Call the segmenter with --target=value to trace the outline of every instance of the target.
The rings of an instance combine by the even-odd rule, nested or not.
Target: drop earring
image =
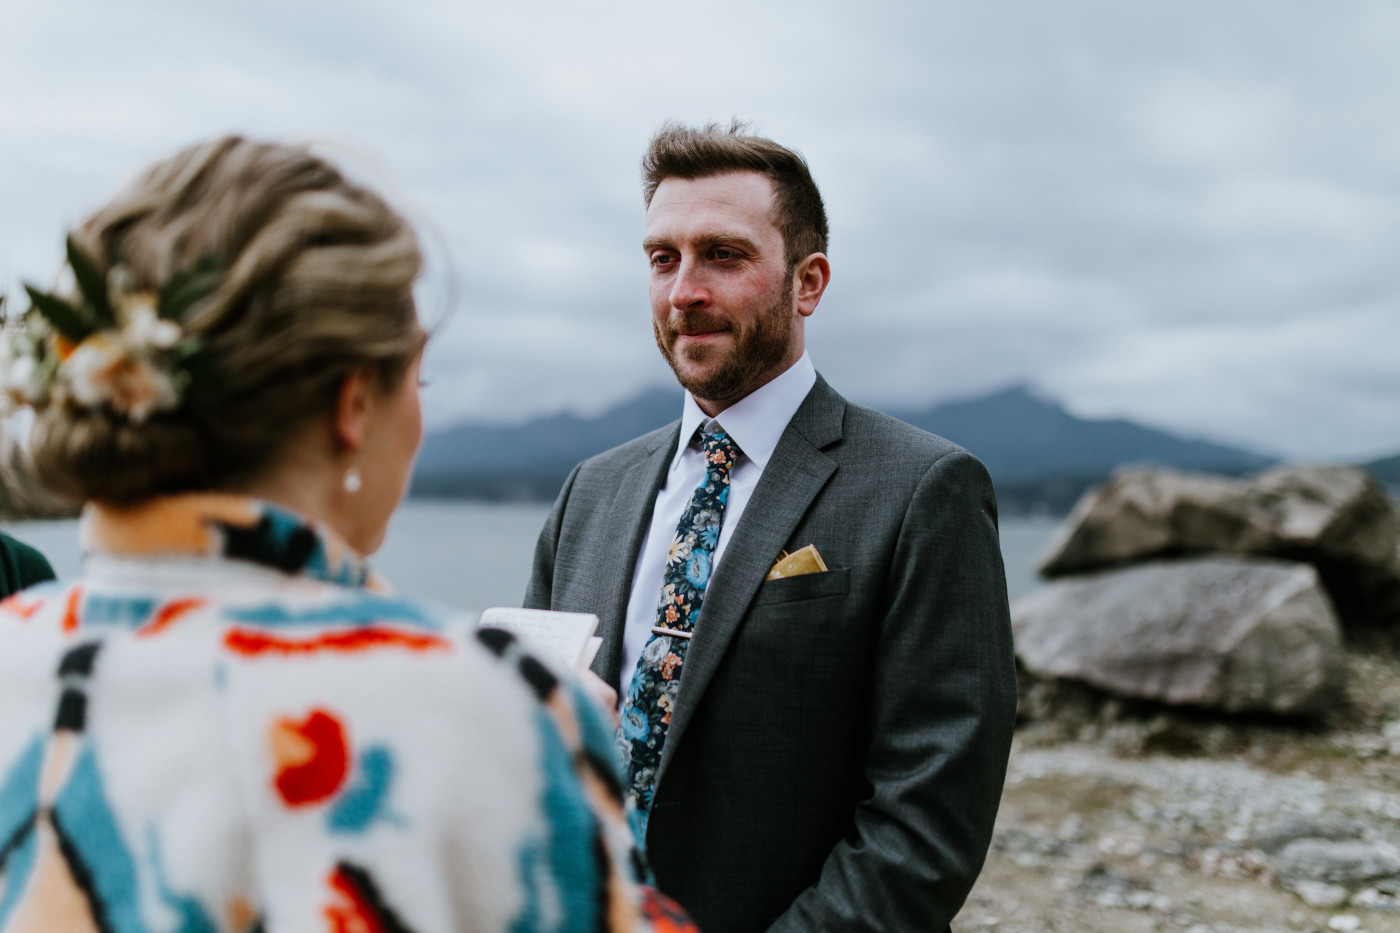
[[[352,465],[346,471],[343,478],[343,487],[346,492],[352,494],[357,493],[362,487],[362,476],[357,466]]]

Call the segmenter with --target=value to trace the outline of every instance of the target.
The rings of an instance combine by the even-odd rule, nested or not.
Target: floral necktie
[[[731,438],[711,421],[712,428],[700,438],[707,465],[705,475],[679,521],[668,555],[655,625],[630,682],[617,739],[627,789],[637,805],[633,817],[638,836],[643,839],[654,790],[656,773],[681,681],[681,671],[691,634],[698,623],[729,493],[730,470],[740,451]]]

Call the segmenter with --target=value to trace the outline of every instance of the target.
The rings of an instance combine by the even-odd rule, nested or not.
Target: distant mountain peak
[[[1016,382],[1004,387],[976,395],[953,399],[948,403],[959,402],[983,402],[992,403],[1004,400],[1016,400],[1033,401],[1041,403],[1056,404],[1044,393],[1030,383]]]
[[[1003,408],[1018,410],[1054,412],[1058,414],[1069,414],[1061,404],[1031,384],[1025,383],[1014,383],[1003,388],[980,394],[952,399],[935,405],[933,409],[954,410],[969,407],[987,411]]]
[[[1016,384],[980,396],[944,403],[924,410],[890,412],[905,421],[957,442],[982,459],[996,480],[1022,480],[1055,476],[1097,477],[1125,463],[1149,462],[1182,468],[1235,473],[1266,467],[1273,459],[1241,448],[1191,439],[1122,419],[1084,419],[1070,413],[1063,405],[1028,384]]]
[[[1151,462],[1180,468],[1239,473],[1269,465],[1271,459],[1248,450],[1186,438],[1124,420],[1088,420],[1069,413],[1060,403],[1028,383],[1015,383],[991,392],[912,411],[891,410],[889,414],[961,444],[984,461],[1001,491],[1015,484],[1072,478],[1075,490],[1126,463]],[[512,426],[464,424],[428,435],[414,479],[418,494],[471,494],[492,497],[552,497],[574,463],[675,420],[681,414],[683,394],[679,387],[651,387],[619,402],[595,417],[564,412]]]

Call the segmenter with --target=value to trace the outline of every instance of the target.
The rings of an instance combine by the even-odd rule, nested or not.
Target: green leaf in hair
[[[33,307],[51,324],[58,333],[73,343],[79,343],[97,329],[80,310],[71,306],[67,302],[38,290],[26,284],[25,289],[29,296]]]
[[[106,329],[115,325],[115,315],[109,299],[106,278],[98,271],[97,267],[71,236],[67,238],[67,256],[85,305],[95,319],[95,329]]]

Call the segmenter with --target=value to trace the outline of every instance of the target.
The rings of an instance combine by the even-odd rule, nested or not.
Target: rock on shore
[[[1012,607],[1021,688],[1018,729],[992,853],[956,927],[1014,933],[1331,933],[1400,933],[1400,598],[1400,517],[1367,476],[1349,470],[1289,468],[1242,481],[1139,470],[1120,475],[1082,501],[1045,564],[1056,578]]]
[[[1119,695],[1237,712],[1260,711],[1281,714],[1306,714],[1324,710],[1338,695],[1344,676],[1341,636],[1336,617],[1312,567],[1305,564],[1251,557],[1216,556],[1201,558],[1157,561],[1055,581],[1015,603],[1013,624],[1019,659],[1035,676],[1078,680]]]
[[[1390,625],[1400,621],[1400,512],[1374,477],[1365,471],[1346,467],[1280,467],[1243,480],[1146,468],[1124,470],[1084,497],[1062,527],[1041,562],[1041,574],[1054,578],[1167,556],[1218,553],[1270,556],[1314,564],[1344,621]]]

